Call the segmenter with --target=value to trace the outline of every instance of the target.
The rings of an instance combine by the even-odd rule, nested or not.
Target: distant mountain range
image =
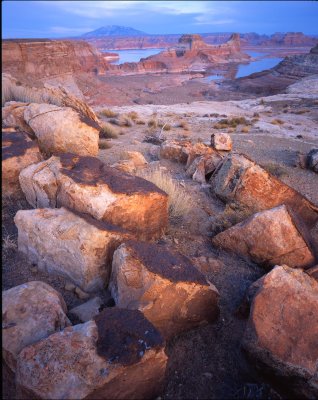
[[[97,29],[93,31],[81,35],[81,37],[86,38],[90,38],[94,37],[95,38],[107,36],[144,36],[148,34],[144,32],[130,27],[129,27],[113,25],[109,25]]]

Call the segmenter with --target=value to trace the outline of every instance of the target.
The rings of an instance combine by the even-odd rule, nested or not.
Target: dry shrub
[[[99,142],[99,149],[101,149],[102,150],[111,148],[112,146],[109,140],[104,139],[100,139]]]
[[[276,125],[283,125],[284,123],[285,122],[279,119],[275,119],[271,121],[271,124]]]
[[[126,115],[122,115],[118,117],[120,118],[110,118],[108,122],[114,125],[115,125],[122,127],[129,127],[133,126],[133,122],[131,118],[130,118]]]
[[[147,126],[148,124],[148,127],[152,128],[156,128],[158,127],[158,123],[157,119],[152,118],[152,119],[149,120]]]
[[[248,126],[244,126],[241,130],[241,133],[249,133],[250,128]]]
[[[115,112],[110,109],[104,109],[99,112],[99,114],[102,116],[104,116],[108,118],[117,117],[118,115],[119,114]]]
[[[134,111],[132,111],[127,114],[127,115],[131,120],[136,121],[139,117],[138,113]]]
[[[105,139],[110,138],[114,138],[112,139],[118,138],[119,132],[114,126],[109,123],[105,122],[106,123],[103,123],[99,134],[100,138],[104,138]]]
[[[8,235],[2,238],[2,248],[4,252],[7,252],[9,250],[13,250],[17,249],[17,245],[14,239],[9,235]]]
[[[162,170],[163,169],[155,168],[157,169],[152,169],[141,171],[139,176],[153,183],[162,190],[167,193],[169,197],[168,199],[169,215],[171,219],[177,219],[182,217],[188,214],[192,210],[194,205],[191,197],[172,177],[170,173]]]
[[[145,121],[141,120],[142,119],[137,119],[136,122],[137,125],[145,125]]]
[[[213,128],[218,129],[225,129],[230,127],[235,129],[239,125],[250,125],[250,121],[249,121],[243,117],[233,117],[235,118],[226,119],[222,119],[215,124],[214,124]]]
[[[241,222],[250,216],[251,212],[247,209],[226,205],[225,209],[224,209],[223,213],[214,218],[210,229],[212,234],[215,235]]]
[[[189,125],[187,121],[180,121],[177,125],[177,127],[182,128],[186,131],[189,131],[190,130]]]

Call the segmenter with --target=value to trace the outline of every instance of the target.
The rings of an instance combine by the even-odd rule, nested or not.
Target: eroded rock
[[[144,156],[140,152],[134,151],[124,151],[121,156],[121,159],[124,160],[128,160],[132,162],[136,168],[141,168],[147,165],[148,163]]]
[[[232,149],[232,141],[231,136],[226,133],[216,132],[211,135],[211,144],[216,150],[227,151],[231,151]]]
[[[186,141],[167,140],[161,144],[160,151],[160,158],[168,159],[170,160],[179,162],[185,164],[187,161],[191,146],[191,142],[187,141]]]
[[[301,270],[297,270],[284,266],[277,266],[264,277],[255,292],[248,323],[243,341],[243,346],[260,369],[264,371],[264,365],[272,371],[280,380],[286,389],[292,389],[297,396],[309,398],[318,398],[318,367],[317,363],[318,357],[318,283]]]
[[[141,242],[129,241],[121,245],[114,253],[110,283],[109,287],[116,304],[120,307],[140,310],[156,327],[167,338],[206,323],[214,321],[218,315],[218,291],[195,267],[189,259],[179,253],[174,253],[163,246]]]
[[[2,107],[2,123],[9,127],[13,127],[19,130],[19,131],[26,132],[31,138],[35,138],[34,132],[30,126],[25,122],[24,117],[24,112],[25,108],[30,104],[28,103],[19,102],[13,101],[9,101],[11,102],[6,102],[4,107]]]
[[[37,138],[41,150],[49,156],[53,154],[71,152],[75,154],[95,156],[98,154],[99,128],[98,124],[94,121],[86,117],[83,117],[70,107],[59,107],[55,105],[47,104],[39,104],[33,103],[25,108],[24,115],[25,122],[33,129]]]
[[[46,283],[38,281],[31,281],[2,292],[2,321],[3,325],[2,332],[2,351],[4,360],[11,370],[15,372],[16,366],[16,360],[18,355],[23,348],[29,345],[33,344],[70,325],[70,322],[66,315],[67,309],[64,301],[61,295]]]
[[[99,314],[99,309],[102,305],[102,301],[100,297],[94,297],[94,298],[70,310],[69,313],[74,315],[82,322],[86,322],[92,319],[97,315]]]
[[[239,254],[254,261],[265,267],[269,267],[279,264],[287,264],[291,267],[309,267],[314,261],[314,256],[297,227],[294,220],[284,204],[275,208],[257,213],[240,223],[216,235],[212,240],[213,244],[222,248]]]
[[[139,237],[146,240],[160,237],[167,226],[168,217],[167,194],[151,183],[141,178],[130,175],[105,165],[95,157],[82,157],[71,154],[63,154],[58,157],[53,157],[31,168],[25,169],[20,176],[20,183],[28,201],[33,207],[57,207],[62,206],[88,214],[97,219],[125,228]]]
[[[20,353],[17,369],[17,383],[22,394],[43,399],[82,399],[86,398],[105,399],[130,399],[155,398],[160,392],[167,362],[167,357],[164,351],[164,343],[159,333],[153,326],[138,310],[111,309],[104,310],[94,320],[72,327],[53,335],[42,341],[26,348]]]
[[[3,133],[2,134],[2,186],[3,194],[10,196],[23,196],[19,181],[19,174],[23,169],[32,164],[40,162],[43,159],[36,143],[29,138],[25,133],[21,132]]]
[[[121,242],[130,237],[125,231],[111,225],[96,220],[86,215],[72,212],[64,208],[56,209],[45,208],[33,210],[21,210],[17,212],[14,221],[18,229],[18,249],[27,255],[30,260],[38,265],[38,268],[54,274],[61,275],[69,279],[86,292],[93,292],[103,288],[109,279],[112,254]]]

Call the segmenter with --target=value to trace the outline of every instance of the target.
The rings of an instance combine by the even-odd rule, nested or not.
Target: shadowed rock
[[[69,311],[69,314],[75,315],[81,322],[86,322],[92,319],[97,315],[99,314],[99,309],[102,305],[102,301],[100,297],[94,297],[94,298],[76,307],[75,307]]]
[[[256,288],[247,327],[243,341],[243,345],[252,359],[254,364],[262,371],[268,370],[278,378],[281,384],[298,398],[318,398],[318,368],[317,364],[318,354],[318,283],[301,270],[292,269],[286,266],[276,266],[272,271],[262,278],[260,283]]]
[[[12,195],[23,196],[19,181],[19,175],[21,170],[32,164],[40,162],[43,159],[36,143],[29,138],[24,132],[15,133],[17,132],[7,133],[2,132],[2,186],[3,194],[8,195]]]
[[[39,268],[54,274],[61,275],[69,279],[86,292],[92,292],[102,289],[109,279],[112,254],[121,242],[131,236],[124,231],[111,225],[95,220],[89,216],[72,212],[64,208],[48,209],[22,210],[17,212],[14,221],[18,229],[18,249],[26,254],[31,261],[37,264]]]
[[[61,295],[46,283],[38,281],[31,281],[2,292],[2,348],[3,358],[12,371],[15,371],[17,356],[23,348],[39,341],[58,331],[63,329],[70,324],[66,314],[67,311],[65,303]]]
[[[67,329],[25,349],[19,356],[17,371],[17,380],[20,390],[20,394],[43,399],[53,398],[58,399],[134,399],[155,398],[161,391],[167,361],[167,357],[164,351],[164,342],[159,333],[153,326],[138,310],[106,309],[93,320]]]
[[[314,261],[314,257],[312,252],[301,235],[292,217],[284,205],[272,209],[257,213],[244,221],[226,230],[215,236],[212,240],[212,244],[227,250],[237,253],[258,263],[265,267],[270,267],[279,264],[287,264],[291,267],[309,267]]]
[[[160,237],[167,226],[168,216],[167,202],[168,196],[153,184],[141,178],[130,175],[105,165],[95,157],[82,157],[71,154],[63,154],[59,157],[53,157],[48,160],[22,172],[20,176],[21,185],[28,201],[34,207],[53,207],[64,206],[82,212],[90,214],[94,218],[122,227],[146,240]]]
[[[117,306],[132,309],[139,309],[159,330],[167,338],[205,323],[214,321],[218,315],[218,291],[194,266],[188,258],[178,253],[172,252],[168,249],[160,245],[130,241],[121,245],[114,253],[110,283],[110,289]]]

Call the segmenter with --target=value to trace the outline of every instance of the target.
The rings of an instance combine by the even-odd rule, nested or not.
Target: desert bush
[[[243,117],[235,117],[233,118],[222,119],[215,124],[214,124],[213,128],[218,129],[225,129],[229,127],[236,129],[238,125],[250,125],[250,121],[249,121]]]
[[[114,126],[109,123],[106,122],[102,124],[99,136],[102,138],[106,139],[109,138],[118,138],[119,131]]]
[[[4,252],[7,252],[9,250],[13,250],[17,249],[17,245],[15,241],[10,235],[7,235],[2,238],[2,248]]]
[[[156,128],[158,127],[158,123],[157,119],[151,118],[148,122],[148,127],[152,128]]]
[[[103,116],[107,117],[108,118],[117,117],[118,115],[119,114],[115,112],[110,109],[106,108],[108,109],[104,109],[99,112],[100,115]]]
[[[280,125],[284,124],[284,121],[283,121],[279,119],[275,119],[271,121],[271,124],[276,125]]]
[[[244,126],[243,128],[242,126],[241,133],[249,133],[250,128],[248,126]]]
[[[102,150],[111,148],[112,146],[109,140],[104,139],[100,139],[99,142],[99,149],[101,149]]]
[[[138,113],[134,111],[132,111],[127,114],[127,115],[131,120],[136,121],[139,117]]]
[[[225,209],[224,209],[223,213],[217,216],[212,220],[212,224],[210,228],[212,234],[215,235],[241,222],[250,216],[251,212],[248,209],[226,205]]]
[[[169,123],[165,123],[162,127],[163,130],[166,131],[170,131],[171,129],[171,125]]]
[[[186,131],[189,131],[190,130],[189,125],[187,121],[180,121],[177,125],[178,128],[182,128]]]
[[[118,117],[120,118],[111,118],[107,121],[110,123],[114,125],[116,125],[122,127],[129,127],[133,126],[133,121],[126,115],[122,115]]]
[[[141,120],[142,119],[137,119],[136,122],[137,125],[145,125],[145,121]]]
[[[168,199],[169,215],[171,219],[176,219],[181,218],[186,215],[192,210],[194,205],[191,196],[174,180],[169,172],[166,172],[161,169],[158,168],[146,170],[139,172],[139,176],[153,183],[157,186],[162,190],[167,193],[169,197]]]

